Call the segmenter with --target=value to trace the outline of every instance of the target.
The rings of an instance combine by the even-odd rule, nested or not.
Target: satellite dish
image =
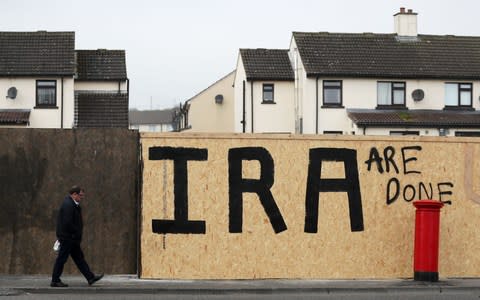
[[[224,103],[223,102],[223,98],[224,99],[222,94],[219,94],[215,96],[215,103],[220,104]]]
[[[419,101],[423,100],[425,95],[424,96],[424,91],[421,89],[415,89],[412,93],[412,97],[414,101]]]
[[[15,99],[17,95],[17,91],[16,87],[10,87],[7,92],[7,98],[14,99]]]

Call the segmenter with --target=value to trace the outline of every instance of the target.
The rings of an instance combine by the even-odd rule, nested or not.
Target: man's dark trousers
[[[60,247],[58,255],[54,265],[52,277],[52,282],[60,282],[60,277],[62,273],[66,262],[70,255],[84,277],[88,280],[92,279],[94,276],[84,258],[84,255],[80,247],[80,243],[74,241],[64,240],[60,240]]]

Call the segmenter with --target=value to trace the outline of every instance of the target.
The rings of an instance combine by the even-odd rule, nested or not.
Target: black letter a
[[[305,227],[304,231],[310,233],[316,233],[318,224],[319,196],[319,192],[347,192],[348,195],[351,231],[363,231],[364,227],[363,222],[363,217],[358,170],[356,155],[356,151],[351,149],[327,148],[310,149],[310,159],[308,173],[306,197],[306,206]],[[345,179],[321,179],[322,161],[344,161]]]

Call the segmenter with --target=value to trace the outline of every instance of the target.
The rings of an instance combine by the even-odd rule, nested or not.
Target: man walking
[[[80,204],[84,197],[85,193],[83,189],[78,186],[75,186],[70,189],[69,194],[64,199],[59,212],[57,220],[56,232],[57,238],[60,242],[60,248],[53,269],[51,287],[67,287],[68,285],[62,282],[60,279],[65,263],[70,255],[80,271],[87,280],[89,285],[91,285],[102,278],[104,274],[98,275],[93,274],[85,260],[80,245],[82,237],[83,224]]]

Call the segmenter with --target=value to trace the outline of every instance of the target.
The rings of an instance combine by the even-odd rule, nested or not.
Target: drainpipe
[[[247,132],[246,131],[246,84],[244,79],[243,81],[243,108],[242,115],[243,113],[241,124],[242,122],[243,129],[243,133]]]
[[[318,85],[319,78],[317,75],[316,82],[316,134],[318,134],[318,130],[319,116],[319,92],[318,90],[319,84]]]
[[[127,83],[127,102],[129,105],[129,79],[128,78],[126,79]]]
[[[254,107],[253,92],[253,88],[254,82],[252,79],[251,84],[251,116],[251,132],[254,133]]]
[[[61,129],[63,129],[64,125],[63,126],[64,120],[63,120],[64,118],[64,77],[61,77]]]

